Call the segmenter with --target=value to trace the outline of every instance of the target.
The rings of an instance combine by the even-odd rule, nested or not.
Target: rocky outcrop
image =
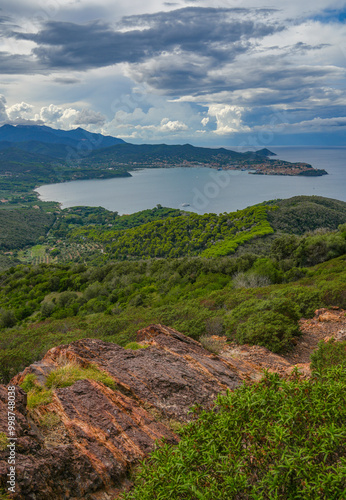
[[[265,368],[288,376],[295,365],[309,375],[309,358],[319,341],[333,337],[337,340],[345,340],[346,322],[345,311],[335,308],[317,310],[313,319],[301,320],[302,335],[296,342],[293,351],[281,356],[272,353],[263,347],[246,345],[226,344],[226,338],[217,340],[222,352],[217,356],[204,349],[201,344],[171,328],[160,325],[152,325],[138,332],[137,339],[144,348],[135,351],[99,340],[85,339],[51,349],[42,360],[30,366],[12,380],[11,385],[16,385],[16,492],[12,497],[19,500],[113,500],[125,488],[130,486],[129,473],[134,466],[164,440],[173,444],[179,442],[176,427],[194,417],[188,412],[192,406],[199,405],[204,408],[210,408],[218,393],[234,389],[244,380],[259,380]],[[28,374],[35,374],[37,383],[43,386],[51,372],[67,364],[84,368],[93,366],[112,380],[112,389],[97,379],[82,379],[69,386],[53,389],[50,402],[28,410],[26,402],[27,397],[20,385]],[[0,385],[0,488],[6,489],[9,450],[4,439],[7,434],[7,388]]]
[[[113,499],[128,483],[128,474],[132,467],[153,450],[157,442],[178,443],[178,437],[174,431],[177,422],[185,422],[192,418],[189,409],[196,404],[206,408],[210,407],[218,393],[237,386],[241,379],[229,363],[205,350],[199,343],[170,328],[159,325],[153,325],[138,333],[138,340],[147,347],[135,351],[99,340],[85,339],[51,349],[41,361],[33,364],[12,380],[11,385],[16,385],[17,402],[16,493],[12,498],[30,500],[88,499],[92,500]],[[72,363],[81,367],[95,366],[114,380],[115,388],[108,387],[99,381],[91,379],[81,380],[68,387],[54,389],[49,403],[27,411],[25,404],[26,395],[19,386],[28,374],[35,374],[37,382],[43,385],[49,373],[65,363]],[[0,393],[0,432],[6,433],[7,423],[7,390],[3,386]],[[8,468],[7,458],[9,450],[0,451],[0,486],[6,487]]]

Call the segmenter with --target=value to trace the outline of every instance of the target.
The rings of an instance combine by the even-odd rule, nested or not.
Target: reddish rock
[[[67,499],[112,500],[118,492],[129,484],[127,477],[130,469],[153,450],[156,441],[178,442],[178,438],[171,428],[174,421],[185,422],[192,416],[187,413],[193,405],[198,404],[206,408],[210,407],[219,392],[234,388],[241,382],[236,370],[226,361],[208,352],[197,342],[172,329],[159,325],[152,325],[138,333],[138,340],[146,343],[150,347],[135,351],[99,340],[85,339],[51,349],[41,362],[34,363],[10,382],[17,385],[17,484],[15,498],[22,500],[63,500]],[[25,406],[25,394],[18,386],[27,374],[34,373],[39,383],[43,384],[48,374],[67,360],[84,367],[94,365],[111,377],[117,386],[114,390],[95,380],[80,380],[70,387],[54,389],[52,402],[28,412]],[[7,422],[7,390],[3,386],[0,391],[0,432],[6,432]],[[0,486],[5,487],[8,468],[6,450],[0,453]],[[47,413],[54,414],[57,421],[52,428],[46,429],[41,425],[42,419]]]

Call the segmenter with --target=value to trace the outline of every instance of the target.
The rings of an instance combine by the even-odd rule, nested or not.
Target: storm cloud
[[[227,138],[232,141],[238,134],[242,136],[264,130],[279,114],[286,136],[297,130],[314,132],[343,129],[346,110],[345,70],[346,66],[346,31],[343,0],[308,0],[303,4],[299,1],[272,0],[265,9],[261,0],[221,0],[216,4],[210,0],[186,1],[135,0],[126,3],[122,0],[86,0],[82,2],[66,0],[53,0],[45,6],[38,0],[30,2],[4,0],[0,16],[0,91],[8,99],[0,101],[0,120],[8,121],[30,120],[56,127],[71,128],[81,125],[91,130],[141,141],[188,141],[209,144]]]
[[[123,18],[117,29],[102,21],[97,21],[83,25],[67,22],[48,21],[38,33],[27,33],[13,32],[12,36],[19,40],[31,41],[38,45],[31,51],[42,65],[50,69],[72,68],[76,70],[83,70],[123,63],[136,63],[146,61],[163,54],[192,54],[196,57],[207,58],[214,63],[233,60],[237,55],[249,49],[254,41],[284,29],[281,25],[265,22],[264,16],[268,11],[258,11],[258,20],[238,18],[241,13],[248,12],[243,9],[218,9],[197,7],[158,13],[153,15],[133,16]]]

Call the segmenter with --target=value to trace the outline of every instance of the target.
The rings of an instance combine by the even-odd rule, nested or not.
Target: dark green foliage
[[[346,372],[342,367],[335,367],[326,372],[323,379],[301,380],[297,374],[290,380],[281,380],[277,374],[267,373],[260,383],[242,386],[233,393],[219,396],[214,411],[202,411],[198,419],[183,430],[181,442],[176,446],[165,445],[153,452],[148,460],[144,462],[135,479],[135,486],[132,492],[123,495],[123,500],[219,500],[231,499],[261,500],[270,499],[341,500],[346,490],[346,432],[345,428],[346,408],[345,402]]]
[[[342,201],[325,198],[318,196],[298,196],[284,200],[274,200],[272,203],[278,206],[279,210],[268,213],[268,219],[270,223],[275,230],[287,233],[300,234],[320,228],[337,229],[339,225],[346,222],[346,203]]]
[[[346,341],[342,341],[338,342],[332,338],[328,342],[320,341],[318,345],[318,349],[313,352],[311,356],[311,369],[321,374],[325,373],[331,366],[336,365],[340,365],[346,368]]]
[[[200,254],[205,257],[223,256],[234,253],[238,246],[255,238],[261,237],[274,232],[267,221],[267,208],[263,206],[257,206],[227,214],[208,214],[200,215],[193,213],[170,213],[168,209],[161,208],[151,211],[147,211],[129,216],[124,216],[114,221],[112,229],[95,227],[86,227],[75,229],[70,233],[70,239],[79,243],[90,241],[106,245],[106,251],[117,259],[160,257],[175,257]],[[119,231],[118,227],[130,227]],[[152,221],[145,223],[140,222],[148,219]],[[138,221],[140,225],[131,221]]]
[[[200,255],[175,259],[153,259],[109,262],[109,256],[99,254],[101,264],[71,263],[12,267],[0,275],[0,321],[1,333],[0,348],[0,377],[6,381],[27,365],[43,356],[48,348],[84,337],[96,337],[126,345],[135,339],[135,331],[152,323],[166,324],[198,340],[202,336],[225,334],[240,342],[257,343],[275,351],[288,349],[297,333],[299,317],[312,317],[315,309],[332,305],[346,307],[345,256],[330,260],[334,256],[344,252],[345,230],[329,232],[321,231],[301,236],[283,236],[273,241],[269,255],[242,252],[229,256],[221,255],[229,243],[238,244],[243,236],[253,236],[266,222],[267,208],[261,205],[230,214],[181,215],[179,211],[159,207],[123,218],[101,208],[79,207],[60,212],[59,220],[49,234],[61,231],[62,236],[85,231],[89,236],[107,239],[111,236],[132,234],[146,236],[140,244],[134,239],[134,247],[126,247],[131,239],[124,243],[124,250],[136,253],[139,246],[152,242],[153,248],[147,252],[165,251],[165,243],[176,240],[175,249],[179,252],[192,252],[198,243],[198,236],[204,239],[202,255],[212,255],[208,258]],[[129,229],[113,229],[109,225],[120,225]],[[307,267],[316,262],[326,261],[315,268]],[[150,233],[149,228],[156,228],[157,235]]]
[[[52,225],[55,219],[54,214],[47,213],[39,209],[17,209],[15,210],[0,210],[0,249],[4,250],[8,249],[21,248],[27,245],[31,245],[35,244],[40,236],[45,236],[48,230]]]
[[[226,335],[233,337],[240,343],[246,343],[264,346],[274,352],[278,352],[290,347],[293,337],[299,335],[298,321],[300,317],[299,307],[296,303],[289,299],[283,298],[273,298],[269,297],[266,299],[250,299],[234,308],[226,319]]]
[[[137,166],[143,165],[156,166],[165,166],[180,165],[184,162],[212,163],[223,164],[227,164],[231,161],[248,162],[263,162],[263,154],[257,155],[253,152],[240,153],[222,148],[216,149],[209,148],[195,147],[189,144],[179,145],[170,145],[162,144],[154,145],[146,144],[138,145],[125,143],[106,148],[100,151],[94,151],[82,162],[87,165],[92,164],[108,165],[136,162]]]
[[[298,320],[301,316],[312,317],[316,308],[334,305],[346,308],[346,255],[308,269],[305,277],[294,283],[282,283],[263,287],[234,289],[232,277],[241,270],[250,271],[257,258],[251,256],[226,257],[210,259],[190,258],[175,260],[151,260],[136,262],[118,262],[98,268],[72,264],[61,265],[19,266],[0,275],[0,306],[3,310],[12,311],[18,324],[11,328],[1,330],[0,349],[0,378],[6,381],[34,361],[40,359],[49,348],[81,338],[99,338],[123,345],[136,340],[136,331],[153,323],[166,324],[197,340],[204,335],[224,334],[248,342],[255,342],[275,350],[289,348],[291,339],[297,334]],[[96,286],[98,295],[87,298]]]
[[[0,309],[0,328],[10,328],[14,326],[17,322],[16,317],[13,311],[11,310]]]

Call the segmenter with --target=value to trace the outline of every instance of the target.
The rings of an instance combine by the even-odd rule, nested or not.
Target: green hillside
[[[136,340],[137,331],[153,323],[168,325],[197,340],[204,336],[223,335],[233,343],[263,346],[277,353],[290,352],[300,334],[299,319],[313,317],[316,308],[336,306],[346,309],[346,203],[318,197],[296,197],[289,200],[275,200],[229,214],[197,214],[161,207],[125,216],[101,208],[75,207],[50,214],[40,208],[0,209],[0,223],[5,230],[1,243],[4,250],[15,247],[12,258],[23,260],[19,265],[7,255],[2,255],[1,264],[11,267],[0,273],[0,381],[5,383],[31,363],[42,358],[50,348],[82,338],[98,338],[124,346]],[[233,393],[218,397],[214,410],[202,413],[196,408],[196,420],[181,431],[181,442],[177,447],[162,446],[137,471],[133,490],[124,495],[124,499],[247,499],[339,499],[345,490],[345,343],[323,345],[313,356],[314,378],[304,381],[295,373],[289,381],[267,374],[259,384],[245,384]],[[30,216],[30,234],[26,224]]]
[[[329,229],[335,229],[339,224],[343,224],[346,220],[346,203],[341,201],[317,196],[298,196],[283,200],[274,200],[272,203],[280,209],[268,213],[268,220],[274,230],[287,233],[302,234],[307,231],[324,228]]]
[[[45,238],[47,232],[52,225],[55,219],[54,214],[45,212],[38,208],[33,208],[31,209],[5,210],[0,210],[0,250],[5,250],[18,249],[28,245],[32,245],[37,242],[39,238]]]

